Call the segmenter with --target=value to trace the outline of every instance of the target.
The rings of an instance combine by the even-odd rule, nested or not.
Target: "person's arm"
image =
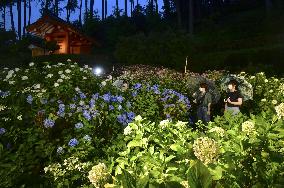
[[[243,99],[242,98],[238,98],[238,101],[237,102],[233,102],[229,99],[231,98],[228,98],[227,102],[234,105],[239,106],[241,106],[243,101]]]
[[[211,110],[211,103],[208,103],[208,109],[207,114],[210,115],[211,113],[210,114]]]

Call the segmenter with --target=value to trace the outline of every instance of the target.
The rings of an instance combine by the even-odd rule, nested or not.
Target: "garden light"
[[[103,73],[103,69],[99,67],[94,67],[93,69],[93,73],[98,76],[99,76]]]

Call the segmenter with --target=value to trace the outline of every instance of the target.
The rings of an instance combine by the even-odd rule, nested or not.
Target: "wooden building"
[[[90,54],[93,44],[97,44],[95,40],[85,35],[80,31],[72,25],[63,20],[58,17],[51,14],[45,14],[34,23],[30,25],[26,28],[29,33],[33,35],[37,36],[48,41],[56,41],[59,46],[59,50],[55,50],[54,54]],[[31,48],[33,56],[41,55],[45,55],[45,50],[40,50],[37,48]],[[36,50],[36,52],[32,51]],[[43,53],[39,53],[42,51]]]

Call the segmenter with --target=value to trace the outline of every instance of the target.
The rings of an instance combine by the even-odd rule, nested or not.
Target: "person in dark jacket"
[[[194,93],[193,96],[196,99],[192,102],[194,102],[198,105],[197,108],[197,116],[198,120],[200,120],[204,123],[208,123],[210,120],[211,111],[212,97],[210,93],[208,91],[208,85],[205,83],[201,83],[199,88],[199,92],[198,93]]]
[[[241,106],[243,102],[243,98],[241,94],[238,90],[238,82],[235,80],[231,80],[228,84],[229,93],[228,91],[227,95],[225,100],[224,98],[225,106],[225,111],[227,111],[233,114],[234,115],[238,114],[240,111],[240,106]]]

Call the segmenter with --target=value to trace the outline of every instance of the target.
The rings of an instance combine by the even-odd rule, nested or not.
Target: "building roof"
[[[32,34],[42,38],[44,38],[45,35],[48,34],[52,33],[55,29],[60,28],[61,28],[72,33],[74,33],[80,37],[82,39],[91,44],[98,44],[93,38],[89,37],[84,34],[77,28],[73,25],[58,17],[50,13],[45,13],[44,15],[35,22],[34,23],[27,26],[26,29],[26,30]]]

